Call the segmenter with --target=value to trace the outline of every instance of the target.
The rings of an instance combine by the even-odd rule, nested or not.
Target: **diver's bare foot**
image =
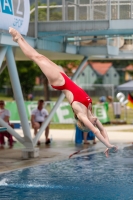
[[[13,37],[13,41],[17,42],[19,38],[22,38],[22,36],[18,31],[11,27],[9,27],[9,32],[12,36]]]

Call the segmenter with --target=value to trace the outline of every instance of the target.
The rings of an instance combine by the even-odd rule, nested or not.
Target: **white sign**
[[[29,22],[30,16],[30,7],[29,0],[0,0],[0,29],[7,30],[10,28],[8,27],[12,27],[16,29],[22,34],[26,35],[28,31]]]
[[[103,105],[93,105],[93,111],[94,115],[98,117],[99,120],[103,120],[107,118],[107,114],[105,109]]]

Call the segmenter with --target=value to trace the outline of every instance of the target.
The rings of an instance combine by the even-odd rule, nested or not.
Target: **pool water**
[[[116,154],[112,153],[109,158],[106,158],[103,153],[99,153],[91,155],[83,156],[75,158],[34,167],[29,168],[8,173],[0,174],[0,200],[65,200],[133,200],[133,148],[128,147],[123,150],[119,150]]]

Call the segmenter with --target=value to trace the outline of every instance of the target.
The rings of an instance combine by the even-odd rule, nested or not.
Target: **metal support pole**
[[[35,137],[33,141],[34,146],[35,146],[38,140],[43,132],[46,128],[47,126],[50,122],[54,114],[61,103],[65,97],[64,93],[62,93],[59,98],[55,105],[51,111],[49,115],[46,119],[44,123],[42,125],[39,131]],[[88,58],[89,57],[84,57],[84,58],[81,62],[81,63],[75,73],[72,78],[73,81],[76,80],[76,79],[79,75],[81,72],[83,68],[85,63],[87,62]]]
[[[34,29],[35,33],[35,38],[39,37],[38,36],[38,0],[35,0],[35,31]]]
[[[0,67],[1,69],[1,65],[3,61],[7,50],[7,46],[5,47],[0,47]]]
[[[5,61],[4,61],[1,66],[0,71],[0,75],[6,67],[7,65]]]
[[[33,141],[31,137],[30,128],[29,123],[28,125],[28,120],[26,111],[24,103],[24,101],[21,88],[19,79],[16,67],[16,64],[14,58],[13,52],[11,47],[8,47],[8,49],[6,55],[8,69],[13,90],[15,98],[17,105],[20,118],[22,127],[23,128],[25,144],[24,145],[29,148],[33,148]]]
[[[6,130],[20,142],[23,144],[24,144],[24,138],[22,138],[19,134],[15,132],[13,128],[10,127],[12,126],[9,126],[1,117],[0,120],[0,125],[1,125],[6,128],[8,129]]]

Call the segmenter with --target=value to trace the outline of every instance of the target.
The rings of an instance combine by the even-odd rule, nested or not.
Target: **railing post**
[[[34,29],[35,33],[35,38],[39,37],[38,36],[38,0],[35,0],[35,31]]]
[[[120,19],[120,7],[119,0],[118,1],[118,10],[117,15],[117,19]]]
[[[132,20],[133,16],[133,0],[131,0],[131,16],[130,16]]]
[[[91,1],[91,20],[94,20],[94,3],[95,2]]]
[[[80,0],[77,0],[77,6],[76,4],[77,10],[77,20],[79,20],[79,12],[80,4]]]
[[[68,20],[68,2],[66,0],[65,5],[65,20]]]
[[[77,6],[74,6],[74,21],[77,21]],[[74,0],[74,4],[77,4],[77,0]]]
[[[87,16],[86,20],[89,20],[89,5],[87,5]]]
[[[65,0],[62,0],[62,21],[65,21]]]
[[[92,18],[91,14],[92,6],[92,0],[90,0],[90,21]]]
[[[109,18],[109,27],[110,29],[111,16],[111,0],[109,0],[108,2],[108,6],[109,16],[108,14]]]
[[[47,21],[48,23],[50,18],[49,15],[49,0],[47,0]]]

